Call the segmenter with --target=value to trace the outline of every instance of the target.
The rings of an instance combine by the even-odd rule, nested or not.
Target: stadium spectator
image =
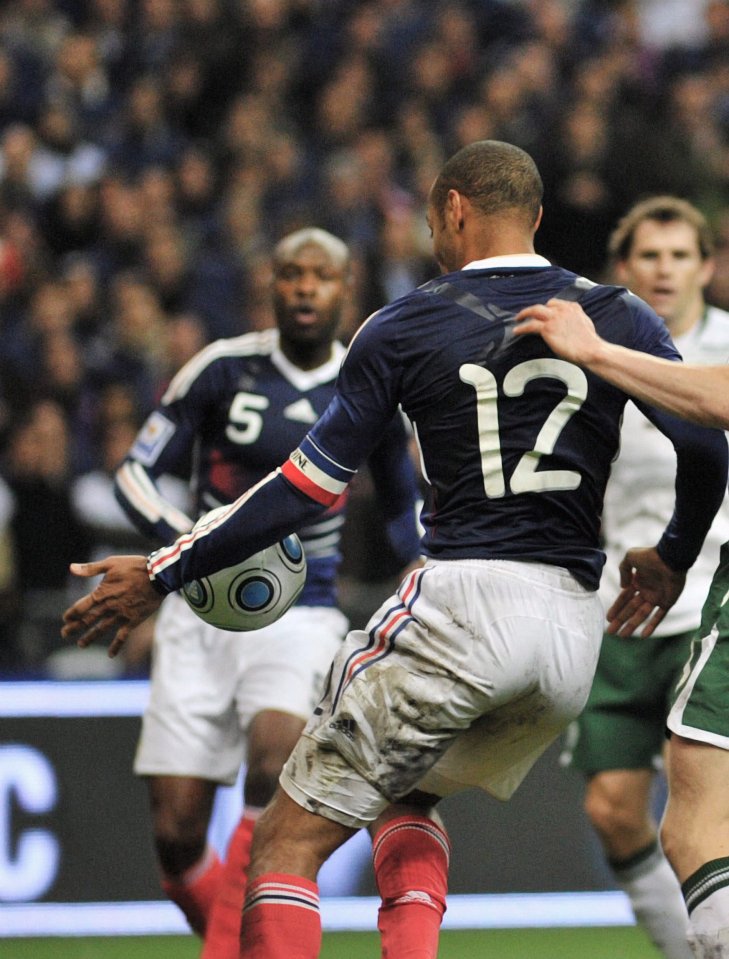
[[[54,401],[42,399],[33,402],[15,421],[8,442],[5,476],[13,498],[11,526],[17,587],[21,604],[17,643],[20,654],[19,669],[41,676],[52,674],[53,655],[59,650],[57,621],[71,594],[68,564],[78,551],[90,554],[90,540],[71,503],[70,437],[68,420],[62,408]]]

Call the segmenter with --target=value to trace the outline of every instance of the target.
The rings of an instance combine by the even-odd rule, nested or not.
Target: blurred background
[[[0,701],[15,681],[145,681],[149,664],[150,628],[140,628],[122,659],[109,660],[104,650],[63,649],[58,633],[61,612],[80,592],[67,576],[68,563],[114,552],[147,550],[116,505],[111,489],[113,472],[141,424],[178,368],[208,341],[272,325],[268,293],[270,248],[285,232],[312,223],[343,237],[355,254],[356,291],[341,335],[346,341],[371,311],[436,273],[424,217],[427,192],[442,162],[462,145],[483,137],[511,141],[533,154],[545,179],[545,218],[536,240],[539,254],[595,280],[604,279],[606,239],[617,218],[639,197],[661,191],[687,197],[707,215],[717,235],[717,269],[707,300],[729,310],[729,2],[717,0],[3,0],[0,7]],[[62,874],[28,898],[157,897],[144,805],[130,770],[138,718],[61,721],[7,709],[3,713],[2,750],[21,742],[52,762],[65,799],[40,810],[18,799],[17,754],[6,753],[0,784],[7,801],[0,870],[18,865],[18,841],[33,814],[60,817],[68,844],[93,835],[92,812],[110,795],[129,796],[143,861],[134,860],[123,892],[90,892],[89,873]],[[507,813],[470,796],[455,803],[453,817],[463,837],[453,889],[610,888],[582,819],[578,783],[560,768],[553,749]],[[344,610],[357,625],[391,587],[396,564],[387,555],[366,477],[355,480],[341,581]],[[493,816],[495,837],[521,827],[523,860],[498,838],[489,856],[503,864],[497,880],[468,842],[472,817]],[[12,871],[0,899],[21,899]],[[564,862],[564,833],[572,837],[574,859]],[[137,845],[120,829],[123,849]],[[84,810],[80,829],[69,809]]]

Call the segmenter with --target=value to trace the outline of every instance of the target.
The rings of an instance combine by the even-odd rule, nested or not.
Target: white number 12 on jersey
[[[539,432],[533,449],[523,454],[513,473],[510,482],[510,492],[517,493],[576,489],[581,481],[580,473],[570,470],[537,470],[541,457],[552,453],[560,434],[569,420],[580,408],[587,396],[587,379],[580,367],[554,357],[528,360],[512,368],[504,378],[503,391],[507,397],[517,397],[523,395],[526,385],[533,379],[546,377],[559,380],[567,386],[566,396],[552,409]],[[496,379],[490,371],[474,364],[464,364],[459,371],[461,381],[474,387],[476,393],[478,430],[485,492],[488,497],[494,498],[504,496],[506,489],[501,453],[498,410],[498,388]]]

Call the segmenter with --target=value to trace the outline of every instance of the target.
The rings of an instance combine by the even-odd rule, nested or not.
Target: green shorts
[[[668,720],[669,729],[679,735],[729,750],[729,580],[725,546],[722,555],[722,563],[717,571],[703,611],[700,629],[691,645],[691,654],[680,678]]]
[[[622,637],[606,634],[603,639],[599,661],[587,705],[581,715],[568,730],[562,762],[589,775],[609,769],[632,769],[659,768],[666,731],[666,719],[674,691],[689,653],[693,631],[669,637],[642,639],[638,637]]]

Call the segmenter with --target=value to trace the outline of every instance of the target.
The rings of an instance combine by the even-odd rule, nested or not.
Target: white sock
[[[688,915],[678,880],[656,841],[628,861],[620,863],[610,862],[617,882],[629,898],[637,921],[646,931],[653,942],[667,959],[691,959],[692,954],[688,939]]]
[[[698,959],[729,959],[729,858],[722,858],[705,864],[684,882],[682,888],[690,913],[690,924],[689,937],[694,956]]]

